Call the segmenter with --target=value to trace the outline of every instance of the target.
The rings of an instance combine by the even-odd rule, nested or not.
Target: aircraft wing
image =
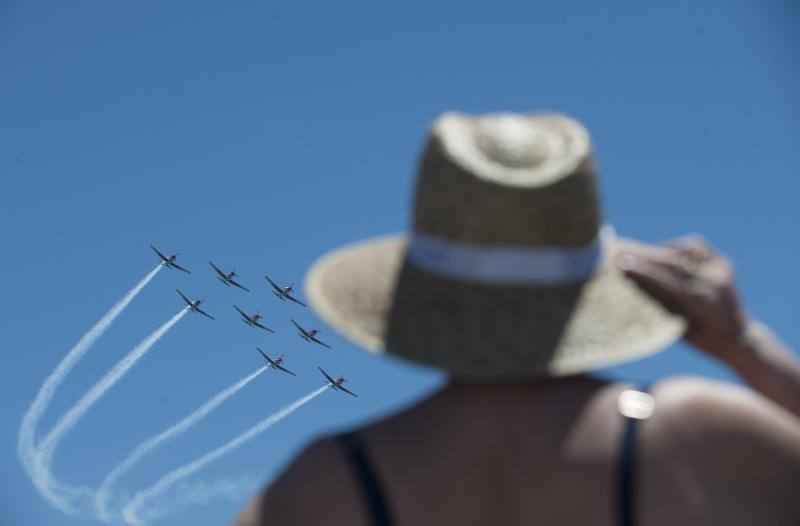
[[[250,290],[242,285],[231,279],[227,281],[229,282],[229,283],[239,288],[248,292],[250,292]]]
[[[311,340],[316,343],[325,347],[329,349],[332,349],[331,346],[323,342],[315,337],[311,337]]]
[[[176,289],[176,290],[183,299],[189,306],[194,308],[192,303],[190,299],[187,297],[178,289]]]
[[[226,274],[210,261],[209,262],[210,266],[212,267],[223,280],[226,280]]]
[[[267,327],[256,321],[252,321],[251,319],[251,323],[256,326],[271,333],[274,333],[274,331],[268,327]]]
[[[274,282],[267,276],[264,276],[265,278],[271,285],[275,290],[276,292],[281,293],[284,291]]]
[[[296,298],[289,294],[286,294],[285,297],[291,301],[296,303],[302,306],[306,307],[306,304],[302,302]]]
[[[267,356],[260,348],[256,347],[257,350],[268,363],[269,361],[269,364],[274,365],[274,361]]]
[[[325,377],[330,383],[333,386],[337,385],[336,384],[335,380],[329,375],[320,367],[318,367],[318,368]]]
[[[184,268],[180,266],[173,262],[172,263],[168,263],[169,266],[178,270],[191,274],[191,272]]]
[[[274,367],[294,376],[298,376],[295,373],[289,370],[278,364],[274,364]]]
[[[154,247],[153,245],[149,245],[152,250],[164,261],[168,261],[168,258]]]
[[[248,315],[239,308],[238,306],[234,305],[233,305],[236,310],[241,316],[250,322],[252,322],[252,320],[249,315]]]
[[[194,307],[193,311],[194,310],[199,313],[213,320],[215,319],[213,316],[204,311],[198,307]]]
[[[302,332],[304,334],[308,334],[307,331],[294,320],[292,319],[289,320],[294,324],[296,328]]]
[[[354,397],[359,397],[356,394],[344,387],[340,385],[336,385],[335,388],[336,389],[344,392]]]

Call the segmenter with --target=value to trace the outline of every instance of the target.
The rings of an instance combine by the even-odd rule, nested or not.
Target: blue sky
[[[560,110],[585,121],[595,141],[607,218],[621,234],[653,242],[697,230],[734,259],[746,305],[796,347],[800,344],[800,284],[796,230],[800,222],[800,39],[796,32],[800,11],[793,2],[682,1],[665,4],[574,2],[406,2],[389,6],[363,1],[319,5],[308,2],[1,2],[0,7],[0,233],[4,249],[0,332],[4,377],[0,385],[1,524],[92,524],[91,520],[66,518],[44,504],[16,458],[16,435],[21,417],[43,380],[67,351],[107,309],[157,263],[147,244],[175,252],[193,275],[162,271],[64,382],[42,422],[41,434],[114,362],[181,307],[174,288],[203,297],[216,322],[188,315],[68,434],[55,458],[56,475],[67,483],[94,484],[134,446],[260,365],[254,346],[285,356],[299,378],[266,373],[184,437],[154,454],[123,479],[119,487],[130,492],[148,485],[166,471],[223,443],[273,411],[320,385],[316,364],[349,377],[359,400],[328,392],[251,443],[195,476],[193,482],[250,474],[265,482],[311,437],[375,417],[424,395],[441,380],[437,374],[365,355],[331,332],[323,332],[335,350],[312,347],[293,335],[288,316],[314,325],[314,314],[271,297],[262,275],[300,283],[307,267],[323,252],[351,240],[405,229],[417,155],[429,122],[442,111]],[[727,370],[678,344],[658,356],[608,371],[611,376],[640,380],[685,373],[735,380]],[[215,501],[164,519],[161,524],[219,524],[230,520],[242,502]],[[277,334],[261,335],[238,322],[231,303],[261,310]],[[207,260],[236,269],[252,294],[225,288],[213,279]]]

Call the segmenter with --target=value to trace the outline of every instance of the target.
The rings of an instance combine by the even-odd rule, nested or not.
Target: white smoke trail
[[[145,519],[138,517],[139,510],[145,502],[162,494],[177,482],[191,475],[222,456],[233,451],[269,428],[318,396],[330,386],[326,385],[319,388],[275,413],[267,417],[257,424],[225,444],[195,460],[177,468],[163,476],[155,483],[149,487],[136,493],[122,511],[123,517],[128,524],[135,525],[145,524]],[[153,517],[147,517],[148,521]]]
[[[48,495],[53,493],[54,481],[51,468],[52,458],[58,444],[63,438],[78,422],[93,405],[101,397],[134,366],[143,355],[162,337],[190,310],[187,306],[179,312],[141,342],[108,372],[74,405],[62,416],[36,449],[33,456],[31,469],[34,482],[43,494]]]
[[[143,457],[166,441],[173,439],[186,431],[196,424],[229,398],[243,388],[266,370],[267,366],[265,365],[220,392],[191,413],[164,431],[142,442],[123,460],[110,470],[101,483],[95,494],[95,504],[99,518],[109,523],[112,518],[107,507],[113,484],[122,476],[136,465]]]
[[[36,483],[33,473],[36,435],[38,423],[49,405],[56,390],[82,357],[104,333],[130,303],[158,273],[162,267],[160,263],[138,283],[103,316],[79,341],[67,354],[44,382],[24,415],[19,429],[17,449],[20,459],[30,478]],[[37,484],[37,488],[44,498],[63,511],[69,513],[69,506],[67,500],[53,493],[48,491],[48,487],[43,487]],[[57,486],[53,483],[50,487]]]
[[[142,521],[151,522],[175,513],[188,506],[204,505],[214,501],[222,500],[231,502],[240,501],[247,495],[255,493],[262,483],[261,478],[251,474],[235,478],[222,478],[211,481],[183,481],[176,484],[156,501],[149,500],[146,509],[143,513]]]

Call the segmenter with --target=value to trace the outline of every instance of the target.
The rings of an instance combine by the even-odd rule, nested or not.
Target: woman
[[[352,340],[375,353],[385,352],[448,371],[452,380],[441,390],[415,406],[347,435],[322,439],[307,448],[271,486],[245,509],[239,526],[320,524],[373,525],[505,524],[512,525],[800,525],[800,365],[789,349],[739,305],[730,264],[699,238],[690,237],[666,246],[648,246],[618,238],[602,224],[589,139],[581,124],[561,115],[492,115],[479,117],[447,113],[435,122],[422,159],[417,186],[412,235],[382,238],[343,248],[321,259],[310,272],[306,289],[318,314]],[[586,376],[591,370],[655,353],[681,336],[701,351],[725,362],[745,379],[750,389],[694,378],[668,378],[650,387],[621,385]]]

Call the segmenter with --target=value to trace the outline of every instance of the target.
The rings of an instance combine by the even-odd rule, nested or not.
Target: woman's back
[[[410,409],[358,431],[363,447],[390,510],[393,525],[478,524],[620,525],[618,474],[625,422],[617,407],[619,395],[631,387],[580,377],[529,385],[480,387],[452,385]],[[747,390],[696,379],[673,379],[653,386],[656,408],[651,418],[641,421],[636,448],[637,458],[632,497],[637,509],[634,523],[642,526],[720,524],[795,524],[800,514],[800,502],[795,496],[800,485],[800,429],[779,406]],[[328,438],[311,445],[275,484],[245,512],[240,525],[292,525],[323,521],[327,524],[373,524],[363,487],[338,439]]]

